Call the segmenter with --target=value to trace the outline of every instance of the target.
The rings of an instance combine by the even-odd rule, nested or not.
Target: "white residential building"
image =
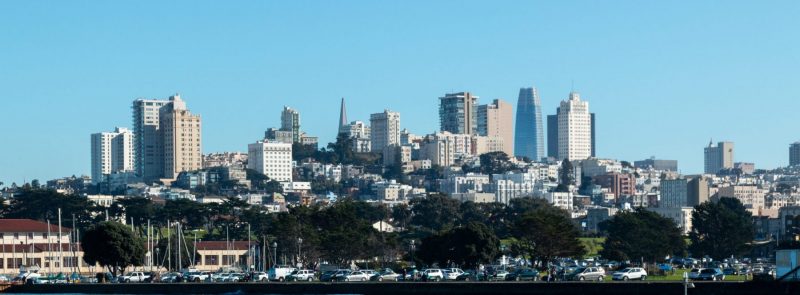
[[[573,205],[573,194],[570,192],[550,192],[545,194],[545,199],[554,206],[568,211],[572,211]]]
[[[451,175],[444,179],[439,180],[440,188],[440,192],[448,194],[454,194],[472,192],[484,192],[484,186],[489,185],[490,180],[488,175],[480,174],[474,174],[470,173],[466,175]]]
[[[288,182],[292,181],[292,145],[287,143],[263,141],[259,141],[248,145],[248,168],[255,170],[278,182]]]
[[[676,208],[648,208],[647,210],[657,213],[663,217],[669,218],[673,220],[678,227],[682,229],[683,234],[687,234],[691,231],[692,227],[692,217],[693,207],[678,207]]]
[[[371,114],[370,119],[370,131],[371,151],[381,152],[386,146],[393,145],[400,145],[400,114],[397,112],[393,112],[385,109],[384,112],[380,113]]]
[[[114,132],[106,132],[96,133],[91,135],[91,148],[92,182],[95,184],[105,181],[111,173],[131,172],[135,169],[134,165],[133,134],[129,129],[117,127]]]

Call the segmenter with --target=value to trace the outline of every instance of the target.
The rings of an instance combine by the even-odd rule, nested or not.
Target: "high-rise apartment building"
[[[380,152],[387,146],[392,145],[399,145],[400,141],[400,114],[397,112],[393,112],[385,109],[384,112],[380,113],[371,114],[370,119],[370,129],[371,151]]]
[[[163,134],[163,163],[164,169],[162,177],[168,179],[176,179],[179,173],[185,171],[192,171],[202,169],[202,158],[201,117],[192,113],[187,109],[186,104],[178,95],[170,97],[170,103],[161,109],[160,120],[161,129]]]
[[[439,109],[440,123],[440,130],[456,134],[476,134],[478,121],[477,118],[477,103],[478,97],[468,92],[448,93],[444,97],[440,97],[440,105]]]
[[[490,138],[502,141],[502,150],[510,157],[514,157],[514,140],[513,109],[511,105],[505,101],[500,99],[496,99],[490,104],[478,106],[478,134]]]
[[[571,92],[568,100],[562,101],[558,110],[557,118],[558,122],[558,159],[579,160],[583,160],[592,156],[592,135],[591,116],[588,102],[581,100],[578,92]]]
[[[292,131],[293,142],[298,143],[300,142],[300,115],[298,111],[285,106],[281,114],[281,131]]]
[[[544,140],[544,129],[542,117],[540,97],[536,88],[531,87],[529,88],[521,88],[519,92],[517,107],[516,118],[515,135],[513,147],[515,156],[526,157],[538,161],[545,157]]]
[[[162,100],[137,99],[133,103],[132,110],[133,116],[134,150],[134,157],[135,173],[145,181],[150,181],[162,178],[164,169],[163,160],[163,137],[160,126],[160,117],[161,109],[170,103],[170,101]]]
[[[547,115],[547,157],[558,158],[558,115]],[[557,111],[558,114],[558,108]]]
[[[590,129],[591,135],[591,157],[596,157],[596,130],[595,132],[596,127],[596,123],[595,118],[596,118],[595,113],[590,113],[591,120],[590,121],[591,131]]]
[[[248,145],[248,161],[247,168],[255,170],[265,175],[271,179],[280,182],[288,182],[292,181],[292,143],[264,141],[259,141]]]
[[[720,142],[714,147],[712,142],[709,142],[708,146],[704,150],[704,168],[705,173],[715,174],[724,169],[729,169],[734,167],[734,142]]]
[[[117,127],[114,132],[106,132],[96,133],[91,135],[91,170],[92,182],[95,184],[105,181],[108,175],[119,172],[134,172],[134,153],[133,134],[129,129]]]
[[[800,165],[800,142],[795,142],[790,145],[789,152],[789,165],[791,166]]]

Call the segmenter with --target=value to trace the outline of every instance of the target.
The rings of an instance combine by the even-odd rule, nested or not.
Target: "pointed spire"
[[[343,96],[341,99],[340,113],[339,120],[339,128],[348,124],[346,112],[345,101]]]

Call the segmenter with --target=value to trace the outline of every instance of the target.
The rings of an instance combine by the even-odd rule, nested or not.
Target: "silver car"
[[[598,267],[580,267],[567,275],[567,280],[586,281],[603,281],[605,276],[605,272],[602,268]]]
[[[369,280],[370,276],[366,273],[362,271],[352,271],[340,277],[341,282],[342,281],[349,282],[355,281],[359,281],[364,282]]]

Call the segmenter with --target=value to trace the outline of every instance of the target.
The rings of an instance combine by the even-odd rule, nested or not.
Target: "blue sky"
[[[286,104],[301,111],[302,128],[327,143],[335,137],[339,98],[346,97],[349,119],[368,120],[369,114],[388,108],[401,113],[401,126],[421,135],[438,129],[437,98],[450,91],[472,91],[485,102],[501,97],[515,104],[519,87],[535,86],[541,91],[544,114],[553,114],[559,101],[567,97],[573,83],[598,117],[598,156],[632,161],[652,156],[678,160],[682,173],[702,172],[702,149],[710,139],[735,141],[737,161],[755,162],[758,168],[774,168],[788,163],[788,144],[800,139],[798,133],[800,42],[796,32],[800,25],[800,1],[263,1],[1,1],[0,10],[0,180],[7,183],[90,173],[90,133],[131,126],[130,105],[135,97],[164,98],[179,91],[193,112],[203,115],[204,152],[245,151],[247,144],[261,138],[266,128],[279,125],[280,108]]]

